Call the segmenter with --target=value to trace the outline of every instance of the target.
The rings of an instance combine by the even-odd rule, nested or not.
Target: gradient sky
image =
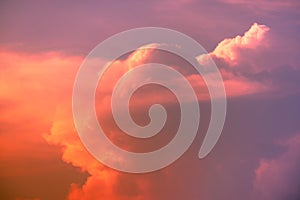
[[[230,0],[196,1],[192,0],[128,1],[13,1],[0,2],[0,164],[0,199],[11,200],[51,200],[55,199],[84,200],[104,199],[119,200],[185,199],[198,200],[217,200],[221,199],[244,200],[298,200],[300,196],[300,71],[299,51],[300,31],[300,3],[296,0],[281,1],[277,0]],[[96,105],[98,117],[112,141],[123,148],[138,151],[149,151],[164,145],[171,139],[178,126],[178,106],[173,95],[162,88],[150,87],[136,93],[132,103],[133,116],[138,124],[147,124],[147,109],[151,104],[159,102],[165,105],[170,116],[162,132],[167,133],[143,142],[130,138],[122,133],[113,121],[109,104],[111,90],[117,79],[133,65],[155,61],[159,61],[173,67],[185,75],[197,92],[202,117],[197,137],[186,153],[173,164],[159,171],[145,174],[130,174],[118,172],[105,167],[91,156],[82,145],[74,127],[71,108],[72,96],[72,89],[76,73],[84,58],[96,45],[113,34],[133,28],[151,26],[170,28],[179,31],[193,38],[207,50],[208,54],[198,56],[198,61],[205,66],[207,55],[213,58],[221,72],[228,97],[227,114],[224,129],[219,141],[209,156],[202,160],[198,159],[197,155],[209,121],[210,104],[204,82],[184,61],[153,49],[135,51],[130,55],[113,63],[105,78],[100,82],[96,97]]]

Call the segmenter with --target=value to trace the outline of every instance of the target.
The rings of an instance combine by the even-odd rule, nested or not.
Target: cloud
[[[72,184],[68,195],[68,199],[96,199],[100,198],[113,199],[140,199],[141,189],[143,183],[134,179],[128,179],[132,182],[127,182],[131,186],[126,186],[126,175],[121,174],[104,166],[91,156],[82,144],[77,134],[74,126],[71,106],[72,104],[72,89],[77,70],[83,59],[82,57],[66,56],[56,52],[52,52],[36,54],[20,53],[12,52],[1,48],[0,55],[1,76],[0,83],[0,103],[1,114],[0,118],[1,130],[6,133],[1,135],[0,147],[1,151],[1,162],[6,164],[1,166],[1,176],[32,176],[40,173],[46,176],[48,173],[53,174],[50,170],[57,172],[63,169],[57,169],[48,164],[57,160],[53,159],[61,152],[54,145],[61,147],[63,161],[90,174],[85,184],[82,186],[76,183]],[[117,67],[124,67],[112,72],[115,76],[129,69],[127,65],[121,65],[122,61],[117,61]],[[43,188],[47,190],[47,194],[40,192],[42,198],[48,195],[60,199],[65,191],[59,192],[59,196],[49,193],[49,189]],[[76,180],[76,178],[65,177],[61,177],[62,179],[67,178],[68,181]],[[59,186],[67,181],[59,181]],[[108,79],[106,84],[112,86]],[[39,161],[46,164],[41,165],[37,163]],[[38,164],[38,168],[32,167]],[[116,192],[114,188],[120,188]],[[127,188],[126,192],[121,188]],[[13,164],[12,159],[16,161]],[[27,163],[33,161],[31,164]]]
[[[105,166],[93,157],[86,149],[79,138],[74,125],[73,120],[71,104],[71,93],[69,98],[65,98],[60,102],[60,106],[57,107],[54,117],[50,133],[44,134],[44,138],[51,144],[58,145],[63,149],[62,154],[62,159],[66,162],[78,167],[83,171],[87,172],[89,176],[86,181],[82,186],[76,183],[71,184],[71,187],[67,199],[72,200],[108,199],[117,200],[146,199],[142,195],[145,188],[143,181],[130,177],[126,174],[120,173]],[[140,49],[130,54],[126,59],[120,59],[112,62],[109,68],[99,82],[99,86],[97,90],[96,105],[100,110],[98,114],[101,125],[106,131],[108,128],[108,136],[112,141],[116,140],[116,142],[121,141],[121,148],[130,148],[129,141],[131,140],[127,138],[122,138],[122,132],[117,129],[114,125],[110,124],[111,111],[110,104],[111,93],[116,83],[123,74],[137,65],[143,63],[149,56],[152,50]],[[69,84],[69,90],[71,90],[73,85]],[[120,160],[123,158],[115,158]],[[110,123],[104,123],[108,121]]]
[[[262,94],[269,97],[289,95],[297,93],[300,91],[295,86],[299,79],[300,73],[298,65],[293,64],[289,64],[290,59],[284,59],[284,56],[275,49],[282,48],[277,46],[278,41],[274,37],[274,33],[268,26],[255,23],[244,34],[243,36],[237,36],[233,38],[228,38],[221,41],[213,51],[207,54],[199,55],[197,58],[200,64],[201,64],[205,67],[209,67],[209,60],[213,59],[220,71],[223,78],[227,94],[227,97],[231,97],[255,94]]]
[[[256,49],[259,47],[266,46],[266,42],[265,39],[266,33],[271,29],[265,25],[260,25],[256,23],[254,23],[250,28],[249,30],[245,32],[243,36],[238,35],[234,38],[227,38],[220,42],[217,46],[209,55],[213,57],[219,58],[224,60],[231,66],[235,66],[239,63],[240,59],[240,51],[244,49]],[[201,55],[199,58],[200,62],[206,58],[201,58]]]
[[[266,92],[271,90],[271,86],[268,84],[268,80],[255,80],[243,75],[243,73],[236,73],[236,71],[244,71],[248,72],[250,69],[250,74],[256,73],[256,68],[259,68],[255,62],[255,57],[263,51],[267,41],[266,34],[269,30],[267,26],[254,23],[243,36],[237,36],[234,38],[229,38],[222,40],[211,53],[198,56],[197,59],[204,67],[210,67],[208,61],[213,58],[218,67],[223,78],[227,96],[232,97]],[[112,63],[111,68],[99,83],[106,86],[102,89],[98,90],[98,94],[104,93],[103,89],[105,89],[107,97],[102,98],[106,100],[106,104],[109,105],[111,92],[117,81],[128,69],[132,69],[140,64],[140,63],[155,62],[161,63],[173,67],[185,76],[195,90],[199,101],[209,101],[210,97],[205,83],[200,75],[195,73],[191,67],[186,63],[172,55],[171,56],[154,49],[160,44],[150,44],[135,51],[124,60],[117,60]],[[147,105],[147,99],[157,99],[158,102],[175,102],[167,93],[161,93],[161,95],[154,95],[151,93],[142,93],[144,98],[136,98],[135,103],[137,105]],[[166,80],[170,83],[179,87],[182,85],[182,80],[179,79],[175,80]],[[131,79],[139,80],[139,76],[131,77]],[[144,49],[148,47],[153,48],[153,49]],[[249,67],[249,69],[244,68]],[[108,108],[108,106],[103,107]]]
[[[135,177],[131,177],[113,170],[103,165],[90,155],[81,142],[77,134],[73,123],[72,108],[72,89],[76,72],[83,59],[82,57],[65,56],[55,52],[36,55],[15,53],[4,51],[0,51],[3,70],[7,76],[2,76],[0,80],[0,97],[1,103],[12,107],[15,109],[5,109],[0,119],[8,123],[14,115],[23,120],[34,116],[34,128],[42,124],[42,129],[37,132],[39,138],[43,137],[48,143],[61,147],[63,161],[76,167],[89,174],[89,176],[84,184],[73,182],[70,187],[68,196],[69,200],[106,198],[113,199],[146,199],[149,195],[148,188],[157,188],[153,186],[156,180],[146,179],[139,179]],[[99,82],[96,98],[96,106],[99,110],[98,114],[99,120],[104,120],[103,124],[109,131],[108,137],[124,149],[132,150],[135,146],[153,150],[153,145],[136,144],[141,141],[134,140],[134,144],[130,143],[131,139],[125,137],[112,121],[110,106],[111,93],[116,83],[123,74],[137,65],[153,61],[162,61],[181,71],[197,92],[198,100],[208,101],[209,97],[206,86],[201,76],[189,70],[190,66],[178,59],[166,54],[159,56],[156,50],[141,48],[124,58],[114,61]],[[224,83],[228,96],[232,97],[263,92],[270,88],[261,81],[256,81],[234,71],[242,62],[242,50],[248,50],[253,51],[262,46],[268,28],[262,25],[254,24],[244,35],[230,39],[226,39],[217,46],[209,55],[216,60],[217,64],[221,64],[220,71],[224,79]],[[140,113],[142,107],[150,105],[154,102],[165,103],[173,103],[177,100],[167,91],[149,88],[135,96],[138,98],[133,98],[133,110]],[[2,148],[11,155],[10,149],[14,149],[8,145],[3,144]],[[168,139],[156,138],[155,144],[161,144]],[[205,59],[212,59],[202,54],[199,61],[205,63]],[[148,119],[137,114],[138,118],[143,124]],[[179,80],[166,80],[180,87]],[[32,126],[27,123],[22,123],[22,126]],[[33,140],[37,136],[32,136],[27,140]],[[153,44],[149,46],[155,48],[157,44]],[[140,77],[133,77],[136,81]],[[11,137],[8,133],[5,137]]]
[[[51,144],[59,145],[63,149],[62,158],[65,162],[69,163],[76,167],[79,167],[83,171],[88,172],[89,176],[83,186],[81,186],[75,183],[72,183],[67,199],[72,200],[86,200],[103,198],[106,199],[119,199],[123,200],[132,199],[139,199],[140,189],[137,185],[128,189],[129,194],[125,194],[114,191],[115,186],[122,183],[122,178],[124,175],[103,165],[90,154],[82,144],[76,132],[73,122],[71,107],[66,104],[58,109],[51,129],[51,133],[44,135],[45,139]],[[134,182],[130,185],[134,185],[135,181]]]
[[[299,190],[300,184],[299,177],[300,179],[300,134],[279,143],[279,145],[285,149],[283,153],[278,156],[274,158],[268,159],[261,159],[258,167],[255,171],[255,175],[254,186],[256,198],[255,199],[275,200],[279,200],[286,199],[295,200],[299,198],[300,194]]]
[[[255,23],[244,34],[243,36],[237,36],[233,38],[228,38],[221,41],[213,51],[207,54],[201,55],[197,57],[199,63],[205,67],[209,67],[209,59],[213,59],[220,71],[223,78],[227,94],[227,97],[231,97],[255,94],[263,94],[263,96],[273,97],[279,95],[281,96],[299,93],[299,89],[294,86],[299,81],[300,71],[298,65],[288,64],[288,61],[278,54],[278,52],[273,48],[280,48],[275,45],[279,42],[274,38],[274,34],[268,26]],[[282,60],[286,60],[283,63]]]
[[[205,67],[209,67],[210,60],[213,59],[218,67],[223,78],[226,91],[228,97],[240,96],[258,93],[262,93],[268,91],[272,89],[267,80],[259,80],[251,79],[250,74],[254,76],[257,71],[265,69],[257,60],[258,56],[263,55],[263,51],[265,51],[265,47],[268,46],[266,33],[271,29],[265,25],[260,25],[255,23],[244,33],[243,37],[239,35],[233,38],[227,38],[221,41],[213,51],[207,54],[200,55],[196,58],[200,64]]]
[[[48,174],[48,170],[53,170],[57,171],[61,170],[48,165],[60,151],[52,145],[61,147],[63,161],[69,163],[90,175],[83,186],[74,182],[71,186],[68,196],[69,199],[94,199],[100,197],[110,199],[141,199],[143,193],[147,188],[145,182],[137,179],[133,179],[104,166],[91,156],[82,144],[77,134],[74,126],[71,106],[72,104],[72,89],[76,73],[83,59],[82,57],[65,56],[57,52],[52,52],[36,54],[13,52],[1,49],[0,53],[1,77],[0,81],[1,131],[6,133],[1,135],[0,147],[1,151],[1,161],[6,164],[1,167],[1,176],[29,176],[39,173]],[[118,59],[109,73],[107,79],[103,80],[105,90],[103,94],[107,97],[107,88],[113,88],[114,84],[118,79],[121,74],[129,70],[132,63],[137,61],[133,58],[139,58],[141,63],[148,56],[150,52],[142,50],[133,53],[124,61]],[[113,129],[109,137],[112,139],[119,139],[117,130]],[[32,168],[36,163],[35,159],[42,161],[45,165],[41,165],[37,168]],[[50,195],[56,198],[56,194],[49,193],[49,189],[46,188],[48,193],[41,196]],[[121,142],[126,148],[128,139]],[[61,198],[61,192],[60,192],[57,198]],[[28,164],[33,159],[32,165]],[[12,158],[16,163],[11,162]],[[73,180],[68,177],[68,181]],[[60,181],[62,184],[66,181]],[[124,192],[123,188],[127,188]]]
[[[2,125],[2,131],[9,132],[9,134],[3,134],[0,144],[2,151],[7,152],[10,157],[19,155],[28,151],[31,152],[32,150],[28,144],[37,145],[41,145],[42,138],[39,131],[47,131],[57,104],[61,99],[67,98],[68,85],[72,84],[72,77],[75,73],[79,63],[81,62],[81,58],[69,56],[68,58],[56,52],[50,52],[43,54],[36,55],[12,52],[0,49],[0,64],[1,68],[0,89],[0,102],[1,108],[0,122]],[[4,141],[9,141],[14,138],[14,146]],[[54,77],[63,77],[60,79],[54,79]]]
[[[48,199],[50,194],[53,199],[61,199],[64,195],[70,181],[79,180],[85,175],[66,165],[61,161],[59,148],[48,144],[41,135],[48,132],[51,125],[56,108],[60,101],[69,97],[69,86],[73,84],[72,76],[74,76],[82,58],[75,56],[66,56],[61,53],[57,52],[38,53],[34,54],[21,52],[15,52],[0,48],[0,65],[1,69],[0,78],[0,131],[1,135],[0,146],[0,164],[1,187],[5,187],[1,193],[1,199],[14,199],[17,197],[38,197],[41,199]],[[58,178],[63,173],[64,177]]]

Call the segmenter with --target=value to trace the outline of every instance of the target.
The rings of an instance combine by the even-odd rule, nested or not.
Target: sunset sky
[[[296,0],[207,0],[101,1],[0,1],[0,200],[93,200],[97,199],[120,200],[163,200],[167,199],[182,200],[217,200],[221,199],[244,200],[298,200],[300,196],[300,53],[300,2]],[[76,74],[84,59],[95,46],[109,37],[122,31],[140,27],[162,27],[179,31],[191,37],[204,47],[208,53],[194,56],[201,65],[206,66],[210,57],[214,60],[222,76],[227,95],[227,113],[224,127],[221,137],[211,153],[203,159],[198,159],[198,153],[207,129],[210,117],[210,101],[208,92],[203,80],[183,59],[152,48],[135,50],[113,62],[105,77],[99,81],[96,96],[96,108],[99,122],[107,133],[108,138],[119,146],[130,151],[145,152],[160,148],[169,142],[176,134],[180,114],[176,97],[169,91],[162,87],[152,86],[141,88],[134,95],[131,102],[132,116],[137,124],[146,125],[149,121],[147,114],[150,105],[160,103],[166,107],[168,118],[165,126],[159,135],[142,141],[124,134],[117,126],[113,119],[110,106],[111,92],[118,79],[129,70],[143,63],[158,62],[168,65],[182,73],[196,91],[201,113],[200,126],[195,140],[183,156],[171,165],[158,171],[144,174],[134,174],[119,172],[105,166],[98,161],[85,149],[78,136],[72,116],[72,92]]]

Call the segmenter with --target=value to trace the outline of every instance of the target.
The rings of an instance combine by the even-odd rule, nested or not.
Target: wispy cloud
[[[286,140],[280,142],[278,147],[284,148],[284,151],[279,155],[273,158],[265,159],[261,159],[258,167],[255,171],[254,189],[255,195],[255,199],[277,200],[288,199],[298,199],[300,194],[299,190],[300,184],[299,178],[300,174],[299,170],[300,166],[300,136],[299,134]]]

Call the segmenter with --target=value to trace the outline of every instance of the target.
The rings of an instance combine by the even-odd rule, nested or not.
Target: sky
[[[277,0],[207,0],[113,1],[5,1],[0,3],[0,170],[0,199],[13,200],[92,200],[96,199],[127,200],[175,199],[208,200],[230,199],[235,200],[296,200],[300,198],[300,65],[299,56],[300,26],[300,3],[296,0],[281,1]],[[126,30],[141,27],[162,27],[179,31],[191,37],[205,48],[207,53],[195,57],[201,65],[206,66],[210,57],[214,60],[222,76],[227,96],[227,112],[223,130],[218,142],[208,156],[203,159],[198,159],[198,153],[208,126],[211,112],[209,95],[204,80],[183,59],[154,48],[138,49],[114,61],[104,77],[99,82],[95,99],[98,121],[106,132],[109,139],[115,144],[130,151],[147,152],[160,148],[172,140],[178,128],[180,114],[176,97],[166,88],[155,86],[141,88],[134,94],[130,103],[131,114],[136,123],[142,125],[149,123],[148,110],[152,104],[160,103],[166,108],[168,116],[165,126],[158,135],[143,141],[124,134],[114,121],[110,104],[113,87],[123,74],[141,64],[153,62],[159,62],[170,66],[182,73],[195,89],[201,113],[200,124],[196,138],[188,150],[172,164],[158,171],[141,174],[124,173],[111,169],[95,159],[82,144],[76,130],[72,113],[72,91],[77,72],[88,53],[98,44],[113,35]],[[131,77],[133,82],[140,79],[137,77]],[[168,80],[177,85],[176,80]]]

